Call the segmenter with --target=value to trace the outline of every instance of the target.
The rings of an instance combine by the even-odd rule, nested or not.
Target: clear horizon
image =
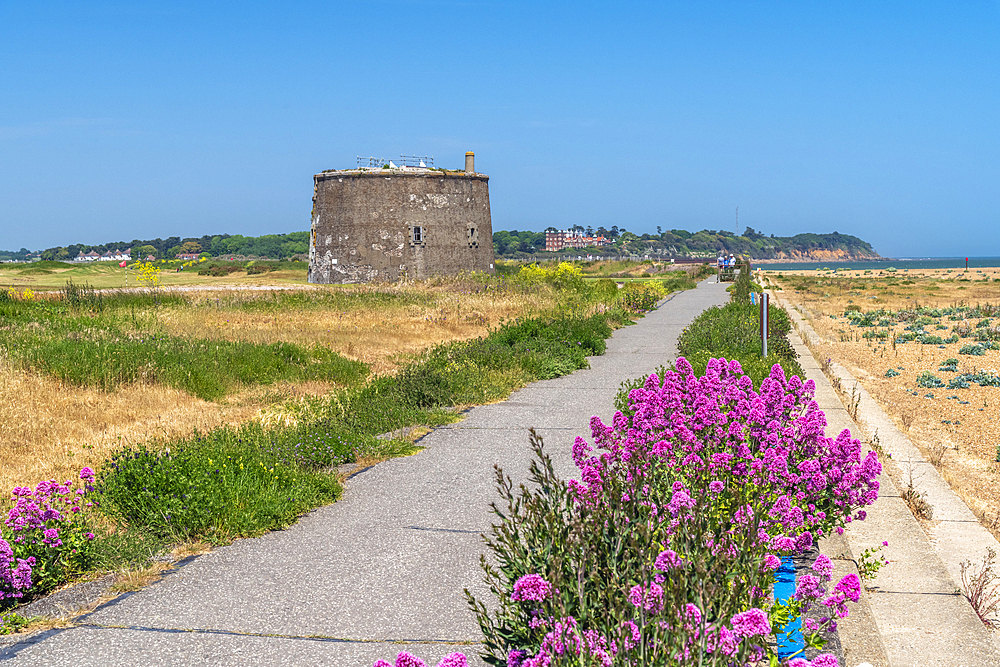
[[[736,224],[778,236],[839,231],[866,240],[884,257],[1000,256],[997,185],[1000,181],[1000,3],[841,3],[835,6],[651,3],[615,6],[593,3],[489,3],[472,0],[381,0],[367,3],[204,3],[49,2],[0,4],[0,154],[0,248],[8,250],[137,238],[200,236],[208,231],[253,236],[309,229],[313,173],[354,166],[357,155],[432,154],[437,166],[460,167],[466,150],[475,151],[477,169],[489,175],[494,230],[617,225],[639,234],[661,228],[734,230]]]

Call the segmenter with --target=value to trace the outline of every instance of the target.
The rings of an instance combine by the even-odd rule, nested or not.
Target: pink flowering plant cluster
[[[73,575],[85,570],[94,555],[92,547],[95,537],[90,526],[90,509],[95,505],[88,496],[93,490],[94,471],[84,467],[79,474],[80,482],[79,487],[69,480],[61,484],[54,480],[40,482],[35,488],[17,487],[12,491],[11,505],[0,533],[0,607],[31,594],[43,593],[59,585]]]
[[[794,599],[775,603],[770,593],[781,557],[804,554],[823,536],[865,516],[864,508],[877,498],[880,464],[873,452],[862,458],[861,443],[845,431],[835,438],[825,437],[826,418],[812,399],[815,386],[774,367],[757,392],[737,361],[712,360],[701,378],[682,357],[674,370],[649,376],[643,386],[633,389],[610,425],[592,418],[593,444],[578,438],[572,452],[580,477],[567,483],[557,476],[539,438],[533,434],[532,485],[518,488],[499,469],[496,476],[505,507],[493,506],[500,519],[487,541],[494,558],[481,561],[497,604],[488,605],[466,593],[485,636],[485,662],[512,667],[555,665],[738,665],[780,663],[773,649],[774,634],[813,606],[814,612],[802,622],[807,647],[822,650],[822,634],[848,613],[846,603],[859,600],[860,583],[854,574],[832,583],[833,564],[821,554],[808,573],[799,576]],[[795,667],[829,667],[838,663],[833,655],[821,653],[810,660],[799,654],[786,663]]]

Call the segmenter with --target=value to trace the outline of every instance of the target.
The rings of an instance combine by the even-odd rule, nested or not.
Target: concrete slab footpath
[[[923,526],[915,519],[888,474],[880,475],[880,498],[868,511],[867,521],[853,523],[842,538],[825,546],[825,551],[841,550],[847,559],[857,559],[864,550],[889,542],[882,552],[890,562],[876,576],[858,611],[841,623],[840,635],[849,667],[865,662],[894,667],[997,667],[1000,663],[1000,633],[987,630],[960,592],[960,561],[981,561],[987,547],[1000,550],[994,537],[982,527],[968,508],[871,397],[843,367],[832,363],[830,373],[843,387],[861,396],[854,420],[802,338],[819,338],[795,309],[786,307],[799,335],[792,334],[793,343],[807,377],[817,382],[816,400],[827,415],[827,435],[832,436],[846,428],[863,441],[871,441],[876,434],[882,449],[891,455],[891,465],[914,470],[914,485],[934,508],[934,521]],[[779,294],[775,302],[783,305]]]
[[[0,646],[0,664],[39,667],[71,663],[76,667],[191,665],[324,665],[370,667],[377,658],[393,660],[399,650],[409,650],[432,664],[454,650],[475,654],[481,635],[461,593],[464,588],[488,600],[478,560],[484,548],[480,536],[493,523],[488,504],[496,499],[492,467],[497,462],[518,482],[526,477],[530,458],[527,429],[533,426],[541,433],[560,473],[572,473],[571,446],[576,435],[589,436],[589,418],[596,414],[609,421],[620,381],[644,375],[675,358],[677,335],[703,309],[729,300],[723,285],[707,281],[692,291],[679,293],[634,325],[614,332],[605,355],[590,359],[591,368],[524,388],[506,402],[472,409],[462,422],[432,432],[420,442],[427,449],[414,456],[385,462],[351,478],[340,501],[311,513],[287,530],[244,540],[196,558],[144,590],[121,597],[64,627]]]

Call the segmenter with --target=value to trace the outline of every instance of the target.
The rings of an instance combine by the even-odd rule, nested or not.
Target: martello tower
[[[308,281],[312,283],[350,283],[376,281],[395,281],[404,276],[416,278],[474,270],[492,272],[494,259],[487,175],[475,172],[472,152],[466,154],[465,171],[432,168],[430,158],[402,157],[399,164],[374,158],[360,159],[358,169],[325,171],[314,176],[313,212]]]

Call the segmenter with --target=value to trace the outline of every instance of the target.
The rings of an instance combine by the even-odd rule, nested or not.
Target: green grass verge
[[[159,382],[207,400],[219,400],[236,388],[283,381],[319,380],[344,385],[353,385],[367,377],[368,366],[318,346],[309,348],[289,343],[263,344],[178,337],[161,333],[149,313],[151,309],[186,303],[180,295],[137,293],[102,294],[92,289],[68,287],[62,301],[23,301],[0,297],[0,317],[7,325],[0,329],[0,346],[18,366],[82,386],[91,386],[110,391],[132,382]]]

